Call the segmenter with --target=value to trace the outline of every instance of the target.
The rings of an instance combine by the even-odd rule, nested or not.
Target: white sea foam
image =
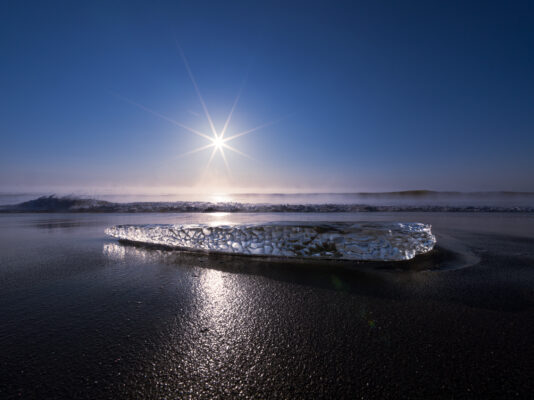
[[[0,213],[27,212],[97,213],[151,213],[210,212],[275,213],[297,212],[302,213],[363,212],[401,212],[405,211],[434,212],[534,212],[534,193],[486,194],[473,194],[471,198],[466,194],[462,194],[457,198],[447,194],[430,192],[420,196],[408,196],[402,192],[389,194],[342,194],[319,197],[319,195],[306,195],[287,197],[289,195],[246,195],[236,196],[241,202],[228,199],[221,202],[197,201],[154,201],[121,203],[89,198],[44,196],[17,204],[6,205],[5,200],[0,195]],[[326,200],[336,200],[340,202],[323,202]],[[8,196],[10,200],[18,197]]]
[[[359,223],[279,223],[211,226],[207,225],[118,225],[106,229],[106,234],[122,240],[168,246],[173,248],[235,254],[292,257],[361,260],[392,261],[409,260],[418,255],[432,250],[436,242],[430,225],[419,223],[391,223],[361,222]]]

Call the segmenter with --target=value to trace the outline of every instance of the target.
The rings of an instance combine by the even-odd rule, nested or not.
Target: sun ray
[[[241,91],[240,91],[237,96],[233,104],[230,112],[227,118],[223,128],[220,134],[220,138],[222,139],[228,127],[232,117],[234,111],[241,95]]]
[[[207,163],[205,167],[201,176],[201,180],[205,180],[204,179],[207,173],[213,159],[218,148],[214,147],[211,153]]]
[[[230,112],[225,123],[220,135],[221,140],[224,136],[231,120],[234,111],[240,98],[245,85],[248,77],[248,73],[244,80],[243,81],[236,97],[233,104]]]
[[[214,146],[215,146],[215,143],[213,142],[209,144],[192,150],[178,155],[176,158],[180,158],[199,152],[205,150]]]
[[[121,95],[114,93],[115,96],[143,110],[154,115],[159,118],[167,121],[190,132],[200,136],[209,140],[213,140],[211,137],[201,132],[189,127],[174,120],[164,115],[145,106]]]
[[[186,69],[202,106],[206,117],[209,123],[212,132],[215,138],[219,137],[218,136],[215,127],[205,102],[204,101],[196,81],[183,51],[177,40],[176,39],[176,44],[180,55],[184,63]]]
[[[268,122],[251,129],[241,132],[224,139],[224,142],[227,142],[256,131],[258,130],[274,124],[280,122],[283,118],[280,119]]]
[[[253,160],[253,158],[247,154],[242,152],[231,146],[225,143],[222,144],[223,147],[232,151],[242,156],[250,159]]]
[[[223,159],[229,176],[231,177],[231,172],[230,167],[225,154],[224,149],[223,147],[219,147],[219,152],[220,150]]]
[[[208,158],[208,162],[206,166],[206,169],[208,169],[211,164],[212,161],[217,151],[217,148],[214,148],[211,154],[209,160]]]

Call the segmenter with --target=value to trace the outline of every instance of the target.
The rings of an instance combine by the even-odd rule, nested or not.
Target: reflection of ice
[[[437,241],[432,233],[430,225],[419,223],[362,222],[358,223],[281,223],[238,225],[214,225],[210,224],[190,225],[119,225],[107,229],[106,234],[121,239],[144,243],[163,245],[176,248],[235,254],[338,259],[394,261],[411,259],[417,255],[431,251]]]
[[[119,244],[115,243],[105,243],[103,247],[103,254],[107,256],[112,259],[121,260],[125,258],[126,251],[124,246],[120,246]]]
[[[105,243],[103,247],[103,254],[110,258],[114,260],[122,261],[128,258],[136,259],[140,260],[145,261],[151,260],[162,256],[166,254],[160,250],[153,250],[147,251],[146,249],[138,248],[131,246],[124,246],[120,244],[114,242],[112,243]]]

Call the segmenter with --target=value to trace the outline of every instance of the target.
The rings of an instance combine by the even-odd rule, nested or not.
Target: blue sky
[[[62,2],[5,1],[0,4],[0,109],[0,190],[128,190],[137,192],[174,190],[279,191],[374,191],[416,189],[455,190],[534,190],[534,2],[409,1],[375,2],[234,2],[230,1]],[[220,132],[239,89],[244,87],[228,131],[228,136],[273,121],[278,122],[228,143],[252,158],[226,151],[230,174],[218,153],[206,171],[210,150],[183,157],[178,156],[209,142],[124,100],[128,99],[209,135],[209,125],[176,46],[176,39],[182,47],[216,127]]]

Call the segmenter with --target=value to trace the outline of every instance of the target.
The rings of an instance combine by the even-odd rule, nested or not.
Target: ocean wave
[[[530,206],[458,205],[407,204],[391,205],[359,204],[337,204],[333,203],[315,204],[284,204],[256,203],[186,201],[164,202],[133,202],[123,203],[87,198],[80,198],[69,196],[59,197],[51,195],[13,205],[0,206],[0,212],[6,213],[45,212],[52,213],[57,212],[68,213],[190,213],[228,212],[255,213],[322,213],[345,212],[524,212],[530,213],[534,211],[534,207]]]

